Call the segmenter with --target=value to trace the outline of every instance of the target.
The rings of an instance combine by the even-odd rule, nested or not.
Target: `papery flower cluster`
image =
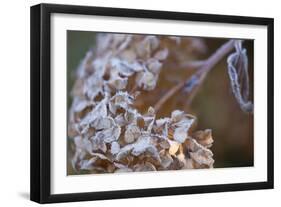
[[[155,89],[163,65],[168,58],[171,45],[180,43],[181,37],[161,37],[149,35],[107,34],[97,34],[97,44],[95,50],[89,51],[84,59],[78,67],[76,81],[72,92],[73,100],[69,113],[68,136],[73,140],[75,153],[71,159],[73,167],[78,174],[82,171],[93,173],[147,171],[170,170],[201,168],[212,168],[214,162],[210,148],[213,142],[211,130],[206,130],[193,132],[196,118],[180,110],[175,109],[169,117],[157,119],[153,107],[147,106],[147,113],[141,114],[133,104],[141,91],[150,91]],[[173,42],[169,47],[164,41]]]

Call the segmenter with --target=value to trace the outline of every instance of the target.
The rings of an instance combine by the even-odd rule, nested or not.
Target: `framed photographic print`
[[[31,200],[42,203],[94,200],[216,192],[273,188],[273,19],[267,18],[202,14],[110,8],[46,4],[41,4],[31,7]]]

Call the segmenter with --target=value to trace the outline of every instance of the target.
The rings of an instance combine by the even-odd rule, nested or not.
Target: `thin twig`
[[[234,44],[235,40],[230,40],[224,44],[213,53],[207,60],[203,61],[204,63],[198,70],[194,75],[198,77],[198,81],[199,81],[197,85],[199,86],[202,83],[206,76],[209,71],[226,55],[234,49]],[[187,81],[189,81],[190,76],[187,80],[182,81],[169,90],[154,106],[155,112],[159,111],[166,101],[170,99],[173,96],[179,91],[184,88],[185,85]],[[194,92],[191,98],[191,100],[194,96]],[[197,86],[197,91],[198,89],[198,87]]]

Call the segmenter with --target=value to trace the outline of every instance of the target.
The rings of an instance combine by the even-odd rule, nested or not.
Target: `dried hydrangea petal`
[[[133,142],[141,136],[141,132],[139,128],[137,127],[139,126],[133,125],[128,125],[125,132],[124,139],[126,143],[131,143]]]
[[[121,133],[121,129],[120,127],[116,125],[117,126],[110,127],[112,128],[105,129],[101,131],[99,131],[95,134],[95,138],[96,137],[103,140],[106,143],[110,143],[114,141],[118,140],[119,137]]]
[[[93,123],[92,126],[97,130],[106,129],[111,128],[114,124],[115,126],[115,124],[114,120],[110,117],[101,117],[97,118]]]
[[[194,133],[193,134],[193,138],[195,138],[199,144],[200,144],[208,148],[210,148],[211,147],[214,140],[213,141],[212,134],[212,130],[208,129],[204,130],[201,130]]]
[[[115,141],[111,143],[111,152],[113,155],[117,154],[120,150],[120,146],[118,142]]]
[[[118,161],[120,161],[130,153],[133,148],[133,146],[134,145],[131,144],[127,145],[120,149],[119,153],[117,154],[115,159]]]
[[[212,166],[214,162],[214,160],[212,158],[213,155],[211,151],[209,150],[203,150],[201,149],[196,152],[190,152],[190,157],[196,162],[200,165],[205,165],[211,167],[212,167]]]
[[[186,146],[189,150],[189,154],[192,159],[198,164],[197,168],[206,166],[210,168],[213,166],[214,161],[212,157],[213,157],[213,153],[208,149],[198,143],[195,139],[189,138],[188,139],[188,143],[187,141]]]
[[[101,150],[102,151],[105,153],[107,150],[106,143],[105,145],[104,139],[99,136],[95,136],[91,138],[92,146],[92,150],[95,151]]]
[[[166,169],[173,163],[173,159],[169,153],[164,153],[164,154],[160,156],[161,160],[161,164],[164,169]]]
[[[139,172],[155,171],[156,171],[156,167],[151,163],[150,162],[146,162],[143,164],[138,164],[134,166],[134,171]]]
[[[148,71],[144,71],[146,72],[142,72],[138,74],[137,79],[137,83],[139,87],[143,88],[143,89],[148,91],[152,90],[156,87],[157,79],[158,81],[158,76]]]
[[[180,143],[170,140],[169,141],[170,146],[169,150],[169,154],[171,155],[175,155],[179,149],[180,145]]]

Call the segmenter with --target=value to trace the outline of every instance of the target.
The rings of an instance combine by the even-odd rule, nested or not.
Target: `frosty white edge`
[[[51,87],[51,130],[51,194],[73,193],[117,190],[136,189],[203,185],[237,183],[266,181],[267,177],[267,89],[267,33],[266,26],[259,26],[216,23],[158,20],[129,18],[104,17],[84,15],[60,14],[51,14]],[[66,34],[67,30],[96,31],[132,33],[165,34],[173,35],[196,36],[237,38],[246,38],[255,39],[254,46],[254,98],[254,167],[234,168],[203,170],[188,170],[157,172],[110,174],[67,176],[66,162],[67,138],[66,130],[67,124],[66,83],[67,79],[66,72],[66,51]],[[214,137],[215,142],[219,141]]]

